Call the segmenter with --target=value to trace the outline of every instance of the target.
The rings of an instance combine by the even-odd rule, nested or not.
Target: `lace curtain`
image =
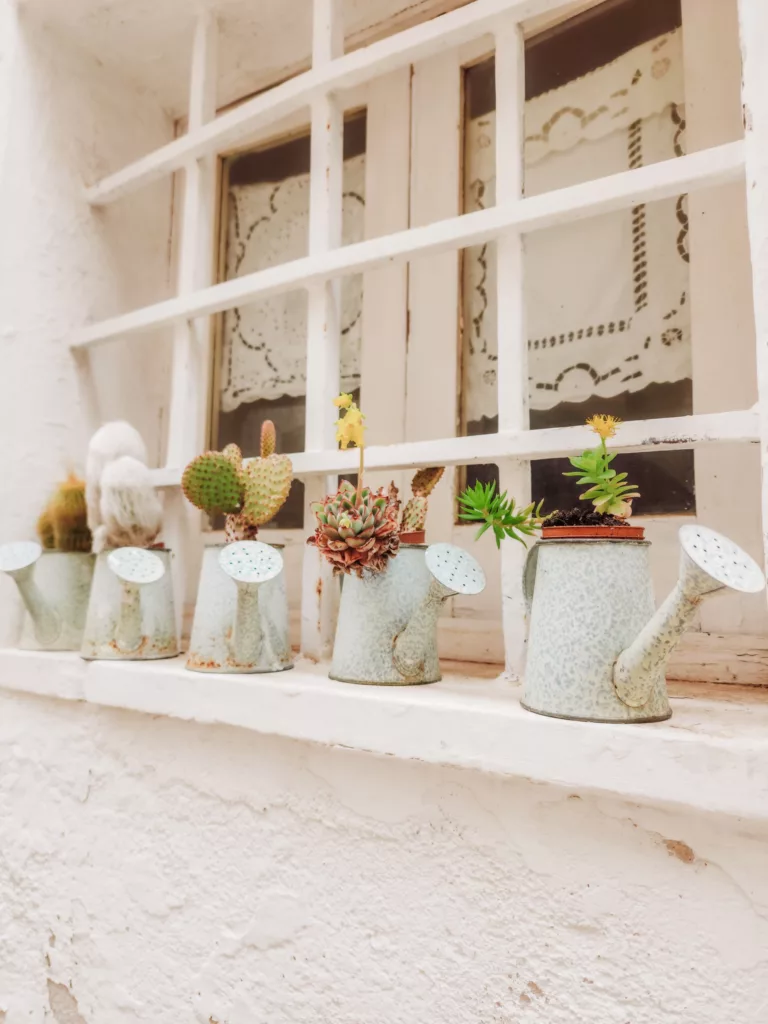
[[[242,404],[284,396],[295,397],[306,394],[306,293],[300,290],[250,304],[226,313],[223,324],[221,410],[230,413]],[[309,174],[300,174],[276,183],[272,182],[232,186],[229,191],[226,261],[226,280],[307,255],[309,212]],[[342,284],[342,323],[341,364],[342,388],[349,391],[359,386],[362,303],[362,275],[345,277]],[[344,161],[343,238],[344,244],[364,239],[365,154]]]
[[[605,398],[656,383],[679,381],[691,376],[690,320],[688,303],[688,225],[685,196],[588,219],[525,237],[525,280],[531,408],[545,411],[562,402],[582,402],[595,395]],[[674,31],[633,49],[610,64],[525,104],[525,194],[532,195],[682,155],[684,140],[684,85],[680,31]],[[495,245],[472,247],[464,263],[464,420],[471,421],[496,414],[496,270]],[[472,210],[492,206],[495,196],[495,113],[468,122],[465,209]]]

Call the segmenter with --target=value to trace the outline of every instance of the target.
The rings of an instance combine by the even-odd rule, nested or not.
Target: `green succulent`
[[[564,476],[578,478],[577,482],[579,486],[589,485],[587,490],[580,494],[580,499],[591,501],[597,513],[615,515],[621,518],[627,518],[631,512],[631,500],[640,496],[635,486],[627,481],[628,473],[617,473],[610,465],[617,455],[608,451],[606,445],[606,437],[589,421],[601,438],[598,447],[584,451],[581,456],[571,457],[569,460],[575,471],[565,472]],[[615,429],[615,424],[604,430]]]
[[[497,547],[500,548],[502,539],[509,537],[526,545],[526,537],[532,536],[541,522],[543,501],[536,505],[532,503],[525,507],[517,506],[513,497],[507,498],[507,493],[497,494],[495,481],[487,484],[478,481],[473,488],[467,488],[458,499],[459,504],[462,509],[458,517],[463,520],[482,523],[475,537],[476,540],[491,527],[493,530]]]

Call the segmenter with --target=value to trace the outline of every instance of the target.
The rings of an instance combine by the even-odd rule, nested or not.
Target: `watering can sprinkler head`
[[[469,596],[479,594],[487,586],[484,571],[475,558],[463,549],[447,543],[431,544],[425,554],[426,566],[433,577],[426,595],[413,614],[410,621],[395,640],[393,651],[394,664],[400,674],[407,680],[420,675],[428,647],[433,645],[440,610],[446,599],[460,594]]]
[[[161,559],[150,550],[133,547],[116,548],[108,554],[107,559],[109,567],[122,583],[133,586],[140,586],[156,582],[162,578],[165,573],[165,567]]]
[[[486,585],[486,578],[482,568],[475,558],[463,549],[447,543],[439,543],[428,546],[425,556],[426,565],[433,577],[431,588],[432,593],[443,600],[455,595],[475,595],[481,593]]]
[[[743,593],[760,593],[766,586],[764,573],[754,560],[732,541],[710,528],[691,524],[681,528],[679,532],[681,546],[680,577],[676,586],[629,647],[620,654],[614,666],[613,678],[616,694],[623,703],[632,708],[642,708],[647,702],[656,679],[663,671],[670,654],[694,618],[702,599],[711,594],[727,588]]]
[[[165,567],[161,559],[150,550],[134,547],[125,547],[112,550],[107,557],[107,565],[121,583],[122,597],[115,639],[118,649],[123,653],[129,654],[134,652],[141,646],[142,634],[142,620],[140,588],[158,581],[165,575]]]
[[[278,576],[283,568],[283,559],[280,552],[266,544],[256,541],[238,541],[224,547],[219,556],[219,565],[223,572],[233,580],[237,587],[237,604],[233,634],[231,644],[232,656],[238,665],[251,666],[258,661],[264,639],[258,608],[260,586]]]
[[[680,585],[691,598],[700,597],[727,587],[742,593],[758,593],[766,587],[765,577],[758,564],[737,545],[724,536],[709,528],[692,524],[680,528],[681,558]]]
[[[11,542],[0,547],[0,571],[4,572],[14,579],[26,608],[33,622],[35,635],[42,648],[51,645],[59,638],[62,628],[61,618],[49,605],[34,580],[34,568],[42,554],[42,546],[34,541]]]
[[[17,579],[25,573],[29,574],[31,569],[41,556],[42,548],[40,544],[34,541],[22,541],[9,543],[0,546],[0,570]]]
[[[283,560],[279,551],[262,542],[254,541],[238,541],[225,546],[219,556],[219,566],[239,586],[257,586],[279,575],[283,567]]]

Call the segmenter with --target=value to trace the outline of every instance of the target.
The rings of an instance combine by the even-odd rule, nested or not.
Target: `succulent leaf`
[[[187,466],[182,477],[182,489],[188,500],[196,507],[211,515],[222,514],[232,514],[240,511],[243,503],[243,493],[242,472],[236,463],[235,450],[238,455],[240,451],[233,444],[222,452],[209,451],[199,456]]]

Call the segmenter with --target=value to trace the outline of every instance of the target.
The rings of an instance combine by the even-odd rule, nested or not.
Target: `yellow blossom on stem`
[[[336,439],[343,449],[352,446],[360,448],[364,447],[364,434],[365,426],[363,422],[364,416],[353,402],[347,409],[345,415],[336,421],[337,430]]]
[[[619,418],[603,414],[597,414],[587,419],[586,423],[603,441],[615,436],[617,426],[621,422]]]
[[[353,404],[353,399],[351,394],[341,393],[338,397],[333,400],[333,404],[340,409],[349,409]]]

